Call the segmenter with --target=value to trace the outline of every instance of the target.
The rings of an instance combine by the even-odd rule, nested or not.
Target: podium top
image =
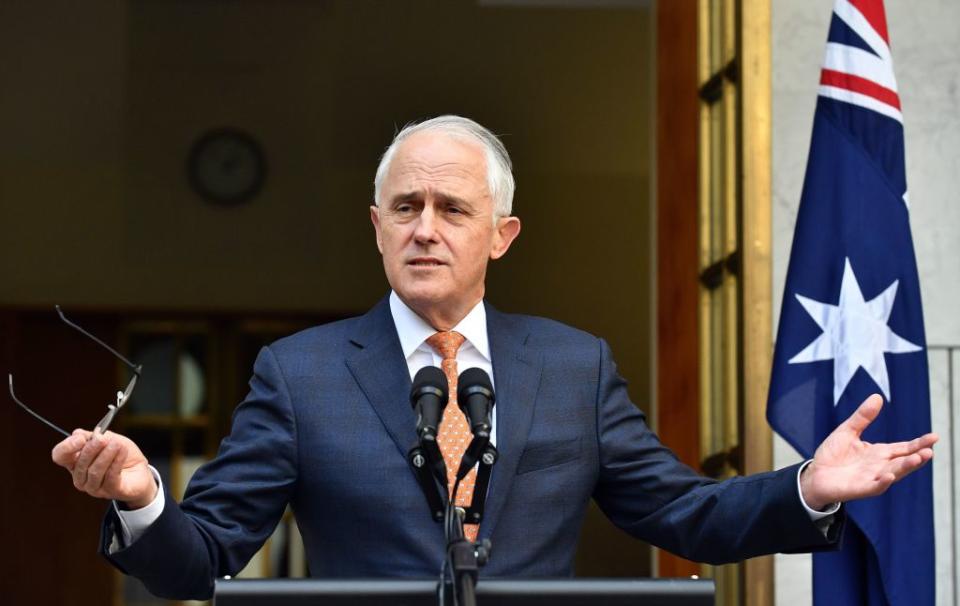
[[[712,606],[714,602],[714,582],[707,579],[481,579],[477,585],[477,602],[483,606],[592,606],[599,603],[610,606]],[[247,579],[231,580],[217,579],[215,589],[214,606],[304,606],[309,605],[336,606],[435,606],[437,602],[437,580],[365,579],[337,580],[307,579]]]

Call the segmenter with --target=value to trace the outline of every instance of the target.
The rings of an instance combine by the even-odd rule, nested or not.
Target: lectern
[[[638,606],[712,606],[714,602],[714,585],[712,580],[684,579],[564,579],[552,580],[508,579],[481,579],[476,588],[477,603],[483,606]],[[299,579],[254,580],[244,579],[231,580],[217,579],[214,600],[216,606],[436,606],[438,602],[438,580],[371,580],[361,579],[339,580]]]

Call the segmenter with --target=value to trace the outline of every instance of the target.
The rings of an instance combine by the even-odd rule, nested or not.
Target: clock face
[[[191,185],[198,194],[209,201],[220,204],[240,204],[253,198],[262,188],[266,174],[266,163],[261,147],[251,135],[236,129],[215,129],[204,134],[193,144],[188,161],[188,174]]]

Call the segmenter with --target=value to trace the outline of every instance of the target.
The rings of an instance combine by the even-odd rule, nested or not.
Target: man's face
[[[493,203],[486,181],[486,161],[481,144],[455,138],[443,133],[422,132],[410,136],[398,147],[382,185],[380,206],[371,206],[371,215],[388,282],[403,301],[437,329],[449,329],[483,298],[487,261],[503,256],[521,227],[516,217],[501,218],[494,224]]]

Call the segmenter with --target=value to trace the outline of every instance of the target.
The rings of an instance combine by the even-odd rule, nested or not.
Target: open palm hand
[[[871,443],[861,440],[861,434],[878,415],[883,405],[881,396],[874,394],[867,398],[850,417],[835,429],[823,442],[816,451],[813,461],[804,471],[801,477],[801,489],[804,500],[811,508],[820,509],[830,503],[848,501],[882,494],[892,484],[918,468],[931,459],[933,455],[932,446],[939,440],[936,434],[930,433],[908,441],[892,443]]]

